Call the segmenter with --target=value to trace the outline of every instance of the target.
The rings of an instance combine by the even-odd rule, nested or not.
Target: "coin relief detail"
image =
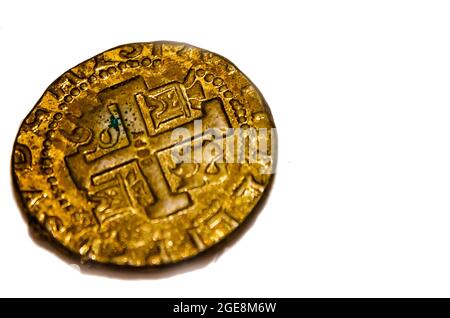
[[[78,65],[62,75],[48,88],[21,125],[14,148],[13,159],[13,179],[24,209],[29,218],[62,247],[85,260],[121,265],[152,266],[178,262],[191,257],[216,244],[237,228],[254,209],[272,179],[276,141],[272,117],[263,97],[249,79],[230,62],[219,55],[185,44],[170,42],[126,44],[104,52]],[[264,159],[251,151],[252,145],[257,145],[265,151]],[[185,156],[188,149],[192,161],[181,161],[174,157],[175,153]],[[235,131],[243,132],[243,138],[237,140]]]

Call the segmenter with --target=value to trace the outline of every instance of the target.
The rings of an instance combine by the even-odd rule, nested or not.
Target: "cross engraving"
[[[84,144],[78,146],[77,152],[65,158],[70,174],[77,187],[87,192],[89,199],[95,203],[94,213],[100,224],[128,213],[145,213],[148,218],[161,218],[187,208],[193,204],[188,191],[175,191],[169,184],[161,158],[158,153],[174,146],[179,141],[171,139],[171,133],[174,128],[182,127],[188,129],[193,136],[195,119],[202,119],[203,129],[231,127],[221,100],[217,98],[207,100],[199,80],[189,83],[172,82],[149,90],[143,77],[136,77],[104,90],[98,94],[100,105],[93,110],[95,116],[90,115],[80,119],[80,125],[91,130],[92,138]]]

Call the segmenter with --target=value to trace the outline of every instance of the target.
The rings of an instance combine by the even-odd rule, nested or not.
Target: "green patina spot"
[[[118,126],[120,125],[120,121],[119,118],[117,118],[112,115],[111,114],[109,127],[112,128],[116,128],[114,129],[118,130]]]

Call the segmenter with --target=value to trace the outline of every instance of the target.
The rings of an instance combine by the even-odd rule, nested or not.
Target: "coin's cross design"
[[[124,213],[143,210],[149,218],[164,217],[191,206],[191,199],[188,193],[172,193],[161,167],[165,163],[159,161],[155,153],[161,150],[169,148],[179,141],[171,140],[171,128],[182,127],[193,130],[192,124],[195,119],[202,119],[204,128],[228,128],[230,125],[220,99],[204,101],[204,95],[189,95],[190,90],[181,83],[174,82],[149,90],[143,78],[136,77],[106,89],[98,94],[101,103],[100,112],[110,113],[109,124],[96,135],[90,142],[79,147],[78,152],[65,158],[69,169],[75,183],[81,190],[87,190],[92,200],[98,202],[95,212],[97,220],[102,222]],[[138,150],[131,152],[126,148],[133,147],[133,142],[148,145],[142,159]],[[198,108],[194,108],[190,102],[193,97],[199,100]],[[115,162],[115,166],[103,171],[106,162]],[[96,127],[106,126],[100,120],[96,123]],[[92,114],[83,114],[88,118]],[[102,118],[99,114],[96,108],[98,118]],[[202,91],[201,86],[198,91]]]
[[[14,150],[13,161],[15,183],[28,214],[32,220],[69,250],[89,260],[123,265],[142,266],[177,262],[195,255],[221,240],[243,222],[259,200],[272,177],[258,170],[266,163],[227,163],[214,159],[208,162],[175,162],[170,154],[182,144],[202,146],[213,139],[209,129],[254,128],[274,128],[267,105],[252,83],[228,61],[214,54],[188,45],[168,42],[130,44],[109,50],[81,64],[67,72],[51,85],[22,125]],[[175,140],[172,134],[179,127],[190,134],[182,140]],[[196,129],[197,122],[201,122],[201,132]],[[262,142],[256,136],[252,143]]]

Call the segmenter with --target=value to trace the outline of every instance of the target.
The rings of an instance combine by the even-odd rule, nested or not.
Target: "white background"
[[[0,249],[0,296],[99,296],[176,297],[221,296],[237,297],[282,296],[450,296],[450,3],[446,1],[157,1],[15,1],[0,2],[0,134]],[[10,157],[15,136],[21,122],[51,82],[70,67],[102,51],[123,43],[156,40],[170,40],[186,42],[226,56],[251,78],[263,93],[272,110],[279,133],[279,158],[278,173],[267,203],[254,224],[232,247],[215,257],[176,267],[170,271],[137,275],[105,273],[86,269],[81,273],[63,259],[33,242],[12,194],[10,171]]]

